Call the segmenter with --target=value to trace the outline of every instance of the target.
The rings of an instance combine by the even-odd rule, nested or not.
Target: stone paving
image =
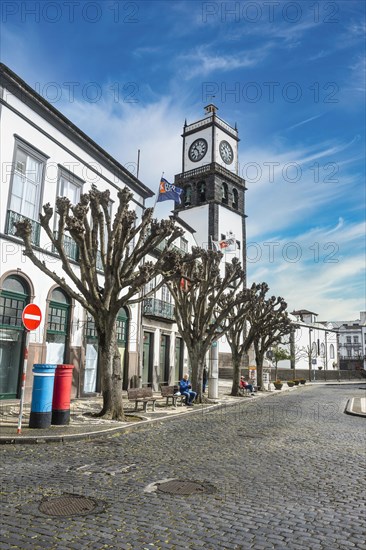
[[[305,386],[294,391],[275,394],[266,399],[244,399],[236,404],[209,411],[204,410],[151,424],[135,432],[91,440],[31,446],[7,445],[0,448],[2,456],[0,470],[3,480],[1,492],[2,533],[0,548],[73,550],[86,549],[220,549],[316,549],[323,550],[366,549],[365,505],[366,441],[366,418],[344,414],[347,400],[363,390],[351,385],[334,386]],[[38,511],[42,499],[57,497],[66,493],[85,496],[99,501],[99,508],[86,516],[52,517]],[[153,484],[166,479],[184,479],[213,485],[215,490],[197,495],[168,494],[149,490]]]

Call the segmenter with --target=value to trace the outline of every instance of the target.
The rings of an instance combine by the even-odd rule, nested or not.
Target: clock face
[[[192,143],[189,149],[188,155],[190,160],[193,162],[197,162],[201,160],[205,155],[207,151],[208,147],[207,141],[203,138],[199,138]]]
[[[226,164],[230,164],[233,162],[234,156],[232,147],[230,145],[227,141],[224,140],[220,142],[219,149],[220,155],[222,159]]]

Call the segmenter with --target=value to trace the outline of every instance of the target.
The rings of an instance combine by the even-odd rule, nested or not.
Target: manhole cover
[[[157,486],[157,490],[161,492],[179,495],[188,495],[195,494],[210,493],[214,492],[214,487],[207,483],[194,481],[180,480],[173,480],[161,483]]]
[[[77,495],[67,495],[43,500],[39,506],[40,512],[52,516],[63,516],[86,515],[93,511],[97,506],[97,502],[92,499]]]

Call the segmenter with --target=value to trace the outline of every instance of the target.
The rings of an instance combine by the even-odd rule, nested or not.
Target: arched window
[[[17,276],[9,276],[4,280],[0,296],[0,399],[4,398],[9,399],[18,397],[21,364],[24,356],[24,328],[22,322],[22,312],[24,308],[29,302],[29,287],[25,280]]]
[[[8,276],[3,283],[3,288],[1,292],[0,313],[0,325],[19,329],[23,331],[22,318],[22,312],[25,306],[28,302],[29,294],[29,288],[25,281],[19,277],[15,276]]]
[[[224,182],[223,182],[221,187],[222,195],[222,199],[221,199],[223,204],[228,204],[228,185]]]
[[[191,205],[192,201],[192,189],[191,185],[187,185],[185,189],[185,206],[187,206]]]
[[[317,356],[317,347],[316,342],[313,342],[312,345],[312,356],[315,357]]]
[[[335,355],[334,354],[334,346],[332,343],[330,346],[330,359],[334,359]]]
[[[236,188],[233,188],[233,198],[232,207],[236,209],[238,209],[238,205],[239,197],[238,192]]]
[[[320,347],[320,354],[321,356],[325,356],[325,346],[323,342]]]
[[[204,202],[206,199],[206,183],[203,181],[202,181],[198,183],[198,194],[199,200],[200,202]]]

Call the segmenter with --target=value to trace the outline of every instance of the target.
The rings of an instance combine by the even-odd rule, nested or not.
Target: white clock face
[[[226,164],[230,164],[233,162],[234,156],[232,147],[230,145],[227,141],[224,140],[220,142],[219,149],[220,155],[222,159]]]
[[[193,162],[197,162],[201,160],[205,155],[207,151],[208,147],[207,141],[203,138],[199,138],[192,143],[189,149],[188,155],[190,160]]]

